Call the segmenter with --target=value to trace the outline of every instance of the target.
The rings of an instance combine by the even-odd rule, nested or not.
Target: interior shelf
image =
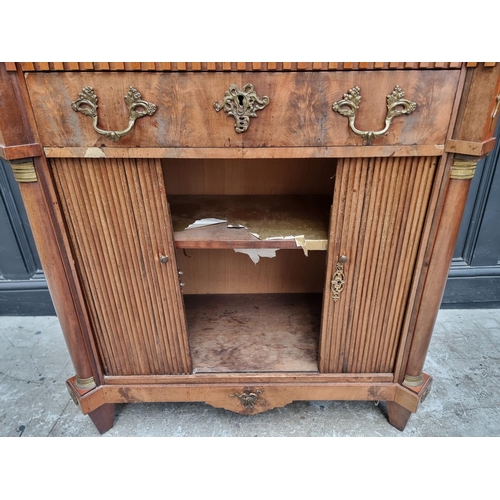
[[[333,200],[330,195],[287,196],[255,195],[200,196],[173,195],[168,197],[173,222],[175,246],[179,248],[200,248],[211,249],[236,248],[261,248],[326,250],[328,241],[328,230],[330,207]],[[188,229],[191,224],[205,219],[215,219],[227,221]]]
[[[195,373],[212,372],[318,372],[318,347],[322,298],[322,294],[242,294],[240,295],[188,295],[184,296],[191,355]]]

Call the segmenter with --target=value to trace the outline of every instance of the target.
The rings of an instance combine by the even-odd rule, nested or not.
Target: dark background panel
[[[472,181],[467,202],[443,299],[442,307],[467,307],[471,308],[490,307],[500,307],[500,144],[498,140],[494,151],[479,163],[475,176]],[[496,138],[500,133],[500,121],[496,131]]]
[[[55,313],[35,245],[18,186],[12,175],[12,171],[8,163],[0,159],[0,315],[54,315]]]

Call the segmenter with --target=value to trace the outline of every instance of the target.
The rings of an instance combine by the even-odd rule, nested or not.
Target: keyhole
[[[244,97],[241,95],[236,96],[238,97],[238,99],[240,106],[243,106],[244,101]]]

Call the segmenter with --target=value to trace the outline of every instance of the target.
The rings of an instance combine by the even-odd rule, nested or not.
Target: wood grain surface
[[[185,296],[186,312],[194,373],[214,372],[317,372],[317,359],[321,306],[321,294],[310,295],[298,294],[255,294],[251,295],[231,295]]]
[[[404,314],[404,308],[410,288],[425,215],[437,163],[433,158],[405,159],[346,159],[339,168],[334,197],[337,201],[333,207],[330,228],[331,232],[325,289],[320,350],[320,372],[385,372],[393,370]],[[340,255],[345,255],[348,259],[344,267],[346,285],[337,304],[332,300],[329,290],[335,267]]]
[[[320,159],[328,159],[352,157],[392,157],[415,156],[442,156],[445,149],[444,144],[432,144],[426,145],[411,144],[383,146],[376,145],[368,146],[364,145],[352,146],[309,147],[241,148],[231,147],[203,148],[177,147],[161,148],[143,148],[114,146],[86,147],[43,147],[44,151],[47,158],[153,158],[178,159],[246,159],[303,159],[307,158]]]
[[[326,261],[326,251],[310,251],[306,257],[303,250],[278,250],[273,258],[261,257],[256,265],[249,256],[242,253],[237,253],[233,250],[185,249],[177,249],[177,261],[179,268],[183,273],[182,280],[185,284],[183,290],[185,294],[229,294],[236,293],[240,294],[257,293],[321,293],[323,289]]]
[[[361,88],[362,101],[356,119],[356,127],[361,130],[379,130],[383,128],[387,109],[386,96],[398,85],[404,90],[408,99],[417,102],[417,109],[411,115],[396,117],[385,135],[377,138],[374,144],[379,146],[396,145],[443,145],[445,139],[460,72],[456,70],[431,70],[427,71],[335,72],[243,73],[120,73],[110,72],[82,73],[70,72],[26,73],[26,79],[42,145],[54,147],[115,147],[248,148],[354,146],[362,145],[363,139],[349,130],[347,119],[332,110],[333,102],[340,100],[349,89],[356,86]],[[144,100],[158,104],[156,114],[138,119],[132,132],[116,143],[94,132],[90,118],[72,110],[71,105],[83,87],[93,86],[99,102],[99,127],[106,130],[123,130],[128,124],[128,113],[123,99],[131,84],[138,89]],[[225,92],[233,82],[240,88],[251,82],[259,96],[269,96],[270,104],[251,119],[249,129],[241,134],[236,133],[233,119],[222,112],[216,113],[212,102],[223,100]]]
[[[158,160],[51,160],[52,169],[85,292],[86,298],[105,371],[109,375],[189,373],[191,369],[183,306],[178,279],[169,215],[163,184],[161,168]],[[169,261],[166,265],[159,262],[160,255],[168,255]]]
[[[329,158],[282,158],[272,159],[268,158],[256,159],[172,159],[162,159],[165,183],[169,196],[176,195],[332,195],[335,180],[336,160]]]

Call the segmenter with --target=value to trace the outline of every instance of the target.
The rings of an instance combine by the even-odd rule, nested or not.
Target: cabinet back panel
[[[256,265],[248,255],[229,250],[207,250],[201,249],[184,251],[177,249],[177,261],[179,268],[183,273],[184,289],[184,294],[242,294],[253,293],[257,294],[268,293],[321,293],[323,289],[326,263],[326,251],[310,251],[307,258],[302,250],[278,250],[274,258],[262,257]]]
[[[245,159],[224,160],[204,159],[162,159],[165,183],[168,195],[291,195],[332,194],[334,185],[336,168],[336,159],[261,159],[257,160]]]
[[[401,334],[404,311],[412,280],[415,263],[436,166],[436,158],[345,159],[339,166],[332,210],[330,239],[320,349],[320,371],[338,373],[391,372],[394,368],[396,352]],[[345,286],[337,303],[331,299],[330,284],[340,255],[345,255],[348,259],[343,267]]]
[[[71,241],[77,268],[84,291],[100,355],[107,375],[141,375],[189,373],[191,369],[183,304],[179,288],[169,216],[160,164],[158,160],[120,160],[53,159],[50,163]],[[158,261],[161,254],[170,256],[170,261],[163,265]]]

